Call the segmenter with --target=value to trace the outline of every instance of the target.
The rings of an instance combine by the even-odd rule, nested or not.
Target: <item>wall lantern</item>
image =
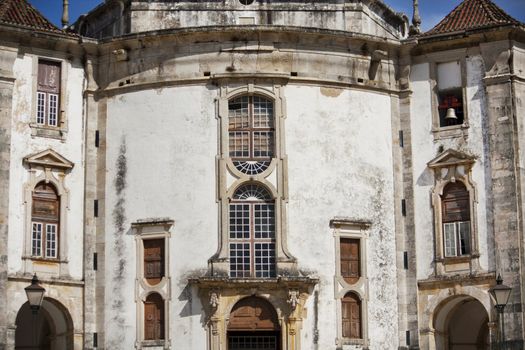
[[[38,277],[35,273],[32,279],[32,284],[25,288],[25,290],[30,307],[34,314],[36,314],[40,308],[44,297],[45,292],[45,288],[42,287],[39,283]]]
[[[499,349],[506,348],[505,343],[505,327],[503,315],[503,311],[509,300],[512,288],[502,284],[503,280],[499,274],[496,281],[497,285],[490,289],[489,292],[495,303],[495,307],[497,311],[498,315],[498,319],[500,324],[500,334]]]

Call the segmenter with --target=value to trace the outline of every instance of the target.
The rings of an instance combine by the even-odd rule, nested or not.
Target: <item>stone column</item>
[[[15,78],[13,72],[13,67],[18,51],[16,48],[6,47],[0,47],[0,350],[7,349],[7,333],[9,324],[7,319],[8,309],[7,281],[8,269],[8,224],[9,202],[9,180],[11,140],[12,108],[13,89]]]

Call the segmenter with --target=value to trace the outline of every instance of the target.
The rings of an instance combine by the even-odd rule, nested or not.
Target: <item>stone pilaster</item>
[[[419,348],[417,294],[418,290],[417,285],[416,243],[414,213],[414,188],[412,158],[411,105],[411,94],[409,85],[410,65],[409,58],[405,57],[401,61],[402,66],[400,70],[399,83],[402,90],[395,100],[398,104],[397,111],[393,115],[397,115],[397,120],[393,119],[392,125],[393,139],[398,141],[393,146],[395,189],[396,217],[396,245],[398,266],[397,272],[399,295],[398,307],[399,311],[399,339],[400,349]],[[405,269],[405,254],[409,268]]]
[[[8,329],[7,310],[8,297],[7,292],[8,264],[8,232],[9,194],[10,164],[11,136],[13,87],[15,79],[13,72],[13,66],[17,53],[17,49],[5,47],[0,47],[0,350],[7,348],[7,333]]]
[[[104,299],[97,298],[99,291],[103,289],[103,283],[99,284],[99,277],[104,275],[104,250],[97,250],[97,231],[99,218],[95,217],[94,202],[99,199],[98,189],[104,186],[99,186],[97,173],[99,160],[99,147],[106,142],[101,142],[100,131],[98,131],[98,103],[94,97],[97,89],[93,73],[93,58],[88,56],[85,67],[88,84],[84,97],[85,101],[86,124],[85,129],[85,209],[84,218],[85,222],[84,241],[84,274],[85,278],[84,307],[85,322],[84,326],[85,336],[84,349],[94,349],[94,338],[93,333],[97,333],[98,349],[103,349],[103,320],[103,314]],[[97,254],[97,270],[94,269],[95,252]],[[99,204],[98,213],[102,212]]]
[[[517,117],[513,99],[514,93],[511,74],[489,76],[485,78],[487,102],[486,136],[488,141],[490,158],[490,180],[489,199],[492,203],[492,221],[494,237],[496,272],[501,274],[506,285],[512,287],[511,298],[504,312],[504,319],[508,344],[508,349],[522,349],[524,344],[522,303],[523,287],[520,271],[523,264],[523,232],[520,214],[521,200],[519,188],[519,171],[518,167],[519,151],[517,128]]]

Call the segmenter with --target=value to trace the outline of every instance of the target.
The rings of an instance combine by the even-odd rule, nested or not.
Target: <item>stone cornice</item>
[[[418,281],[418,289],[421,290],[436,289],[436,288],[440,289],[452,287],[456,285],[467,286],[471,285],[490,284],[495,284],[496,277],[495,273],[483,273],[485,274],[473,275],[457,275],[449,276],[431,277],[427,279]]]
[[[285,276],[274,278],[246,278],[242,279],[238,278],[220,277],[205,277],[193,278],[188,279],[188,283],[198,287],[201,289],[264,289],[268,290],[288,288],[291,289],[305,290],[306,291],[319,283],[319,279],[310,277],[283,277]]]

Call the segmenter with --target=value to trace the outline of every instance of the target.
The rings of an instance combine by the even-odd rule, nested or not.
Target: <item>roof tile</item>
[[[48,20],[38,11],[25,0],[0,0],[0,23],[26,27],[36,30],[71,35],[58,28]]]
[[[479,28],[509,25],[520,25],[521,23],[509,15],[490,0],[464,0],[432,29],[424,33],[423,36],[429,36],[439,34],[450,33],[458,31],[477,29]]]

